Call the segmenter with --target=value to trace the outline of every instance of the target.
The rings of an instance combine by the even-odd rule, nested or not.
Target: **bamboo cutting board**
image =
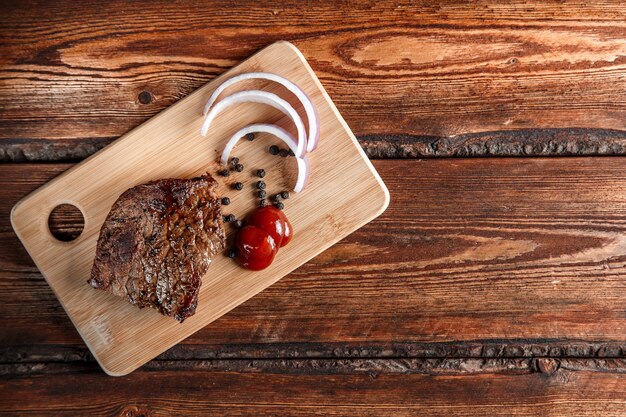
[[[98,362],[109,375],[125,375],[192,334],[264,289],[383,212],[389,203],[388,191],[301,53],[291,43],[279,42],[264,49],[244,62],[122,137],[96,154],[51,181],[17,203],[10,214],[13,227]],[[274,122],[290,129],[289,120],[268,106],[243,103],[218,116],[207,137],[201,137],[202,109],[211,92],[224,80],[236,74],[250,71],[263,71],[282,75],[299,85],[312,99],[318,110],[321,122],[319,147],[309,155],[312,171],[307,188],[286,201],[285,212],[293,226],[295,236],[289,245],[280,249],[273,264],[267,269],[257,272],[244,270],[222,254],[217,255],[203,280],[196,314],[181,324],[149,308],[139,309],[120,298],[87,285],[94,257],[99,230],[114,201],[126,189],[151,180],[163,178],[189,178],[209,171],[220,183],[219,194],[231,198],[231,205],[223,207],[223,214],[233,213],[240,219],[258,203],[253,195],[254,171],[263,167],[267,172],[268,194],[290,189],[293,179],[293,159],[269,155],[267,148],[278,140],[259,134],[254,141],[241,141],[232,154],[238,156],[246,169],[227,178],[216,176],[218,156],[230,135],[243,126],[253,122]],[[71,204],[80,209],[85,219],[84,230],[78,238],[70,242],[57,241],[48,230],[48,218],[51,211],[60,204]],[[256,80],[237,86],[274,92],[286,98],[290,96],[273,83]],[[245,183],[243,191],[235,191],[230,187],[235,180]],[[289,100],[305,118],[295,99]],[[227,234],[232,237],[233,228],[225,224]]]

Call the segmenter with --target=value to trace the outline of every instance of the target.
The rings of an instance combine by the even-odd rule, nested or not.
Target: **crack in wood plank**
[[[354,358],[350,359],[324,358],[322,359],[218,359],[202,360],[196,359],[182,360],[153,360],[141,367],[140,371],[175,371],[179,372],[194,371],[319,375],[365,374],[373,377],[382,374],[471,375],[478,374],[522,374],[539,373],[551,377],[564,371],[584,371],[617,373],[626,374],[626,358],[607,358],[603,359],[587,358],[405,358]],[[37,362],[0,364],[0,376],[6,378],[23,377],[44,374],[60,374],[82,372],[98,372],[99,368],[96,362],[92,360],[79,362]]]
[[[428,343],[405,342],[356,344],[352,343],[312,343],[240,344],[207,345],[203,344],[178,344],[159,356],[154,360],[167,362],[176,361],[230,360],[293,359],[334,359],[339,360],[372,359],[437,359],[446,358],[469,359],[596,359],[600,360],[622,358],[626,358],[626,341],[608,341],[600,342],[557,340],[528,340],[505,339]],[[0,364],[70,362],[90,362],[94,360],[87,348],[82,345],[40,345],[14,346],[0,348]]]
[[[626,131],[610,129],[578,128],[540,128],[471,133],[448,137],[393,134],[372,134],[358,135],[357,138],[370,159],[411,158],[513,156],[518,157],[595,156],[605,156],[626,155]],[[0,162],[40,162],[79,161],[90,156],[116,139],[108,137],[96,138],[46,139],[42,138],[20,139],[0,139]]]

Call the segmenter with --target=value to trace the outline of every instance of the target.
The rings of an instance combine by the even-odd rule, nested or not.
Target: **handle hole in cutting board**
[[[57,240],[65,242],[73,241],[80,236],[84,228],[85,222],[83,214],[76,206],[69,204],[60,204],[52,210],[48,218],[48,227],[51,233]]]

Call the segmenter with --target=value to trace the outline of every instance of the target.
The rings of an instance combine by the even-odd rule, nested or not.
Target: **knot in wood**
[[[153,99],[153,98],[152,94],[148,91],[141,91],[138,96],[138,99],[140,103],[146,105],[151,103]]]
[[[559,368],[560,364],[558,360],[550,358],[538,358],[536,361],[536,368],[539,372],[547,375],[551,375],[555,373]]]

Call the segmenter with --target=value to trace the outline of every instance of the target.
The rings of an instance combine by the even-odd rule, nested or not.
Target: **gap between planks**
[[[626,373],[626,358],[607,358],[603,359],[583,358],[541,358],[379,358],[341,359],[333,358],[305,359],[236,359],[190,360],[153,360],[142,366],[139,371],[200,371],[246,373],[263,373],[309,375],[331,375],[360,374],[372,376],[383,374],[473,375],[474,374],[522,374],[539,373],[551,376],[561,371],[586,371],[591,372]],[[101,369],[94,360],[68,362],[36,362],[0,364],[0,377],[11,378],[43,374],[88,373],[100,373]]]
[[[464,157],[524,157],[600,156],[626,155],[626,131],[610,129],[578,128],[536,128],[518,130],[471,133],[447,137],[437,136],[402,134],[368,134],[356,135],[359,142],[370,159]],[[15,139],[0,139],[0,162],[77,162],[90,156],[114,141],[116,137],[103,137],[99,138],[71,138],[50,140],[45,138]]]
[[[539,358],[604,360],[622,358],[626,358],[626,341],[607,341],[603,342],[540,340],[504,340],[487,341],[466,341],[431,343],[399,342],[374,344],[326,343],[295,343],[211,345],[203,344],[178,344],[157,357],[155,361],[214,360],[314,360],[318,359],[333,360],[360,360],[441,359],[445,358],[470,359],[535,359]],[[32,345],[30,346],[13,346],[0,348],[0,364],[39,362],[70,362],[93,361],[93,357],[84,345]]]

